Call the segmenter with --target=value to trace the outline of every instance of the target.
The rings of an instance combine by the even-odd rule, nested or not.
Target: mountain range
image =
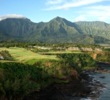
[[[75,22],[71,22],[63,18],[59,17],[57,17],[53,19],[48,22],[44,22],[36,23],[32,22],[30,19],[26,18],[22,17],[24,18],[5,18],[2,20],[0,20],[0,41],[12,41],[29,42],[34,42],[51,43],[74,43],[91,44],[100,44],[104,43],[109,44],[110,42],[110,24],[104,22],[96,21],[91,22],[87,21]]]

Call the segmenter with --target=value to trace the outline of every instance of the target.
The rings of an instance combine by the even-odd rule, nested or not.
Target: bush
[[[58,56],[63,62],[63,64],[64,62],[66,66],[71,66],[72,67],[80,73],[85,67],[94,67],[95,66],[95,62],[92,57],[87,54],[81,54],[83,53],[79,54],[71,54],[67,53],[69,54],[59,54]]]
[[[41,60],[35,63],[36,66],[41,66],[43,69],[44,70],[49,74],[49,76],[53,77],[55,82],[56,81],[55,79],[58,79],[56,80],[60,79],[67,79],[67,81],[70,75],[70,73],[72,73],[74,69],[71,67],[66,66],[62,61],[58,60],[59,61],[53,60],[45,60],[41,61]],[[74,79],[75,78],[77,77],[73,75]]]
[[[7,50],[4,50],[0,52],[0,54],[3,58],[5,60],[15,60],[13,58]]]
[[[97,54],[97,58],[96,59],[97,61],[106,62],[110,62],[110,52],[102,52],[104,53]]]
[[[9,62],[7,63],[0,63],[0,100],[22,100],[24,96],[25,96],[30,93],[34,91],[37,91],[47,83],[49,78],[48,74],[41,69],[42,68],[36,68],[38,67],[23,64],[19,63],[11,63],[13,62],[9,63]]]

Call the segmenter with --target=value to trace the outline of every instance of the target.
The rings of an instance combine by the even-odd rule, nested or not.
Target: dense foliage
[[[40,68],[33,66],[23,64],[19,63],[16,63],[12,62],[14,63],[9,62],[11,63],[6,62],[8,63],[0,63],[0,100],[22,100],[24,96],[25,96],[30,93],[34,91],[38,91],[41,88],[46,86],[47,83],[48,85],[49,75],[47,73]]]
[[[97,54],[97,56],[96,60],[98,61],[110,63],[110,52],[108,51],[105,52]]]
[[[69,54],[65,53],[67,54],[59,54],[58,56],[61,60],[62,58],[62,60],[65,64],[67,66],[72,67],[80,73],[80,71],[81,73],[83,69],[87,67],[94,67],[95,66],[95,62],[92,57],[87,54]]]

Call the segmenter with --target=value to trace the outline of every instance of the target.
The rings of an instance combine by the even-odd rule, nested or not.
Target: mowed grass
[[[57,60],[57,59],[56,55],[43,55],[36,53],[33,52],[24,48],[15,47],[12,47],[8,48],[0,48],[0,51],[5,50],[9,51],[9,52],[16,61],[23,62],[27,62],[27,64],[29,60],[29,63],[33,63],[37,61],[38,60],[47,60],[52,59],[53,60]]]

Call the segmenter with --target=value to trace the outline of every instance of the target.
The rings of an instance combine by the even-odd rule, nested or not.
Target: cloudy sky
[[[24,16],[30,19],[35,22],[42,22],[40,21],[46,22],[52,19],[57,16],[59,16],[67,19],[73,22],[78,21],[104,21],[108,23],[110,23],[110,0],[0,0],[0,17],[2,18],[6,15],[15,17],[15,16],[19,17]]]

